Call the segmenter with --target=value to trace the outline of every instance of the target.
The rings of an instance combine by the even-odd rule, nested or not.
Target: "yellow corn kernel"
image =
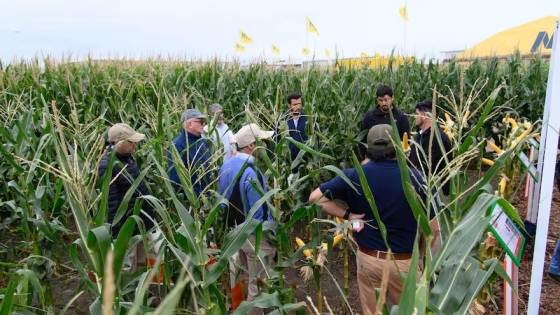
[[[343,234],[339,234],[335,236],[333,242],[333,247],[337,245],[344,237],[344,235]]]
[[[346,220],[343,220],[345,219],[339,217],[335,217],[335,220],[338,224],[342,224],[346,222]]]
[[[402,142],[403,148],[405,151],[408,150],[408,134],[406,131],[403,136],[403,138]]]
[[[305,244],[300,238],[296,237],[296,244],[300,247],[306,246],[305,245]],[[303,252],[306,257],[310,257],[311,255],[311,251],[307,249],[303,251]]]
[[[500,195],[503,196],[505,191],[506,185],[506,179],[504,176],[499,183]]]
[[[495,162],[491,160],[486,158],[482,158],[482,163],[489,166],[492,166]]]
[[[487,141],[488,145],[498,154],[501,154],[503,152],[502,149],[500,149],[497,145],[490,141]]]

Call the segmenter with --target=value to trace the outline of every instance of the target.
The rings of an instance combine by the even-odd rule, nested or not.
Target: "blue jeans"
[[[556,248],[551,260],[549,268],[549,273],[551,274],[560,276],[560,238],[557,243]]]

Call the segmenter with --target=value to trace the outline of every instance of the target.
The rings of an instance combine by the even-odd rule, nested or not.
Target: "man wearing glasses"
[[[211,154],[209,146],[206,139],[201,138],[206,124],[206,116],[201,113],[198,109],[189,109],[181,115],[182,132],[172,141],[174,145],[181,157],[183,163],[191,175],[191,181],[193,189],[197,197],[202,193],[210,182],[210,176],[209,163]],[[170,170],[169,177],[173,186],[178,193],[185,193],[181,182],[174,164],[171,152],[168,152],[168,166]]]
[[[382,124],[386,124],[391,125],[390,116],[389,112],[391,111],[394,117],[398,132],[402,140],[405,131],[410,137],[410,125],[409,120],[405,113],[400,109],[394,106],[393,103],[394,97],[392,88],[387,85],[380,85],[377,89],[376,93],[377,97],[378,105],[377,107],[368,111],[364,116],[362,120],[360,132],[371,129],[374,126]],[[366,143],[366,136],[364,136],[359,146],[360,160],[364,160],[367,148]]]

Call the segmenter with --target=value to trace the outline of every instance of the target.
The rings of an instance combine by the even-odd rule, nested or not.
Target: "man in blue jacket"
[[[255,159],[262,156],[264,148],[258,148],[257,139],[270,139],[273,132],[266,132],[254,123],[242,127],[235,136],[238,148],[238,154],[227,161],[220,169],[218,182],[220,194],[229,201],[228,205],[222,205],[224,212],[224,220],[230,229],[243,223],[252,208],[267,191],[265,175],[255,166]],[[244,271],[242,277],[248,285],[247,290],[247,301],[253,301],[258,295],[257,278],[266,277],[265,268],[255,252],[256,239],[254,231],[238,252],[238,263]],[[253,213],[252,218],[263,222],[275,220],[265,203]],[[268,263],[272,264],[277,250],[263,237],[260,242],[260,249],[268,258]],[[247,313],[251,315],[262,314],[262,309],[253,308]],[[266,142],[262,145],[266,148]],[[255,188],[259,187],[261,192]]]
[[[180,155],[184,165],[191,174],[191,182],[194,191],[197,197],[204,191],[206,187],[211,181],[210,176],[209,163],[211,155],[209,145],[206,139],[202,139],[203,129],[206,124],[206,116],[196,109],[189,109],[181,115],[182,132],[172,142]],[[170,151],[168,153],[168,166],[170,171],[169,177],[173,186],[177,192],[185,194],[183,187],[186,183],[181,183]]]
[[[308,136],[306,133],[307,118],[302,110],[302,98],[300,94],[296,93],[292,93],[288,95],[287,100],[288,110],[281,119],[282,120],[286,121],[288,129],[288,135],[297,142],[304,143],[308,140]],[[289,146],[291,158],[291,162],[295,160],[301,150],[294,144],[290,142]],[[292,169],[292,173],[297,173],[299,168],[304,165],[307,160],[308,159],[304,156],[301,163]],[[275,142],[280,141],[280,135],[277,129],[275,137]]]

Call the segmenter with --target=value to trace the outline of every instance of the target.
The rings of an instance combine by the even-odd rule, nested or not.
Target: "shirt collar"
[[[248,161],[248,163],[253,164],[254,164],[254,157],[252,155],[240,152],[238,152],[236,156],[237,157],[245,161]]]

